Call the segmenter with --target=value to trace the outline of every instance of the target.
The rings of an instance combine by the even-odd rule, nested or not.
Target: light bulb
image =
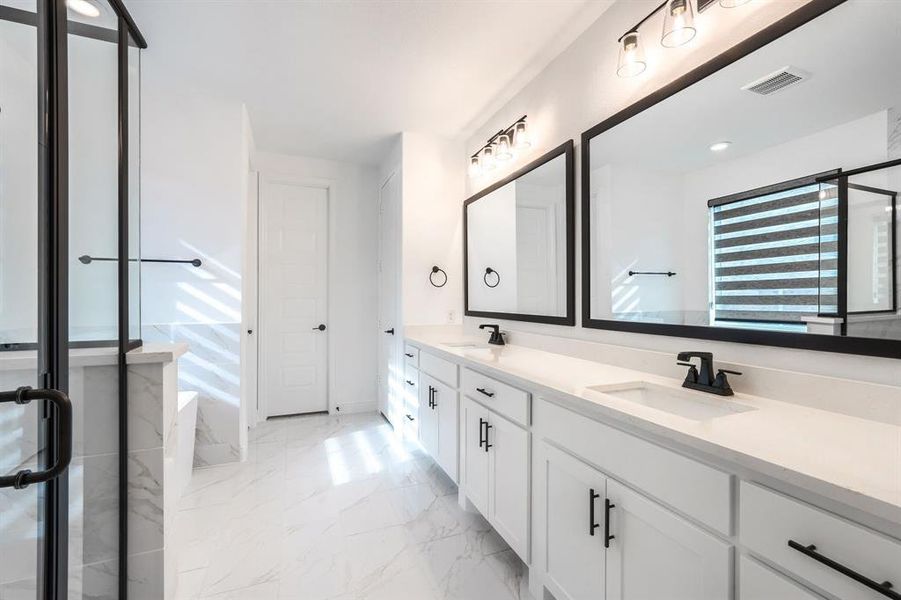
[[[528,149],[531,145],[528,134],[526,122],[524,121],[519,121],[514,125],[513,144],[516,149]]]
[[[719,4],[724,8],[734,8],[746,4],[751,0],[719,0]]]
[[[88,0],[66,0],[66,6],[75,12],[86,17],[95,18],[100,16],[101,12],[98,6]]]
[[[643,49],[640,44],[639,33],[637,31],[628,33],[623,37],[621,46],[619,52],[619,57],[617,69],[617,75],[621,77],[630,77],[635,76],[645,71],[647,65],[645,55]]]
[[[497,150],[495,155],[498,160],[505,161],[514,158],[510,148],[510,137],[505,133],[498,136],[496,144]]]
[[[476,177],[480,175],[482,171],[481,162],[479,155],[471,156],[469,168],[469,173],[471,177]]]
[[[694,16],[690,0],[668,0],[665,8],[663,33],[660,43],[665,47],[677,47],[685,44],[695,37]]]
[[[488,171],[492,170],[496,167],[495,160],[494,147],[490,145],[485,147],[482,151],[481,158],[482,168],[484,171]]]

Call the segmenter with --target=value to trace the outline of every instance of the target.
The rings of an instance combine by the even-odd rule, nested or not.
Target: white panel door
[[[538,445],[535,471],[539,490],[543,497],[535,499],[536,525],[544,531],[536,532],[537,539],[545,539],[540,549],[536,547],[536,559],[543,563],[538,567],[544,570],[547,586],[557,600],[587,600],[603,598],[605,593],[605,571],[604,518],[606,491],[606,479],[604,475],[576,458],[554,447],[543,443]]]
[[[432,458],[437,460],[439,448],[439,415],[437,407],[434,401],[434,396],[437,382],[429,376],[423,373],[420,377],[418,414],[419,418],[419,429],[418,433],[420,443],[425,450]]]
[[[524,561],[528,563],[529,501],[529,432],[510,421],[492,412],[488,418],[489,422],[486,433],[486,441],[489,448],[490,498],[488,520]]]
[[[378,288],[379,340],[379,410],[397,430],[400,426],[404,414],[403,397],[403,363],[399,346],[400,335],[398,313],[398,274],[400,257],[398,236],[400,216],[399,210],[400,196],[399,176],[393,173],[380,189],[379,208]]]
[[[458,445],[459,441],[458,428],[459,413],[458,406],[458,395],[455,389],[434,380],[432,384],[436,390],[433,394],[433,400],[438,417],[438,452],[436,460],[454,482],[458,482]]]
[[[327,389],[327,261],[328,189],[272,180],[265,183],[260,200],[260,389],[267,416],[273,416],[324,411],[328,410]]]
[[[664,598],[671,600],[721,600],[731,598],[732,546],[699,528],[652,501],[613,480],[607,479],[607,495],[613,506],[610,515],[610,533],[613,537],[606,555],[606,600],[644,600]]]

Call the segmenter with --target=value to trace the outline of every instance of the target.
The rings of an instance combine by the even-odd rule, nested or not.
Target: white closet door
[[[379,373],[379,410],[395,428],[400,427],[404,412],[403,397],[403,363],[400,348],[401,331],[398,317],[399,221],[400,187],[398,174],[392,174],[379,190],[379,245],[378,249]]]
[[[275,180],[267,180],[263,187],[260,202],[260,346],[260,389],[267,416],[272,416],[324,411],[328,410],[327,389],[327,278],[328,189]]]

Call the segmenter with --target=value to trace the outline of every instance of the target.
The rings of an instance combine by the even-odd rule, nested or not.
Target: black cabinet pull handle
[[[609,548],[611,540],[615,539],[615,536],[610,534],[610,512],[616,505],[612,503],[609,499],[605,499],[605,513],[604,518],[605,540],[604,544],[605,548]]]
[[[410,414],[406,414],[406,418],[410,421],[414,421],[414,419]]]
[[[432,408],[433,410],[437,408],[437,395],[438,389],[436,388],[432,388],[432,398],[431,400],[432,404]]]
[[[486,419],[485,424],[485,445],[484,447],[486,454],[490,448],[494,445],[489,443],[489,430],[494,426],[489,424]]]
[[[496,394],[488,391],[484,388],[476,388],[476,392],[477,391],[484,395],[488,397],[492,397]]]
[[[387,334],[394,335],[395,333],[395,329],[393,328],[391,328],[383,331]]]
[[[414,356],[414,354],[410,353],[405,353],[405,356],[411,358],[415,357]]]
[[[601,496],[592,488],[589,491],[589,536],[595,536],[595,530],[601,526],[595,522],[595,500]]]
[[[893,584],[889,581],[884,581],[881,584],[819,553],[815,545],[809,545],[805,546],[793,540],[788,540],[788,546],[796,550],[818,562],[854,580],[886,597],[896,600],[901,600],[901,595],[893,590]]]
[[[413,381],[409,380],[405,380],[406,383],[411,386],[413,386],[416,384]]]
[[[479,444],[480,448],[486,443],[485,439],[484,427],[487,423],[483,418],[479,418]]]

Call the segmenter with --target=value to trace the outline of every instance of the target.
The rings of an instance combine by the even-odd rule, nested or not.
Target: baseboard
[[[369,412],[376,412],[378,408],[378,404],[376,400],[371,402],[367,402],[349,403],[340,405],[340,410],[337,410],[333,407],[330,414],[349,414]]]

